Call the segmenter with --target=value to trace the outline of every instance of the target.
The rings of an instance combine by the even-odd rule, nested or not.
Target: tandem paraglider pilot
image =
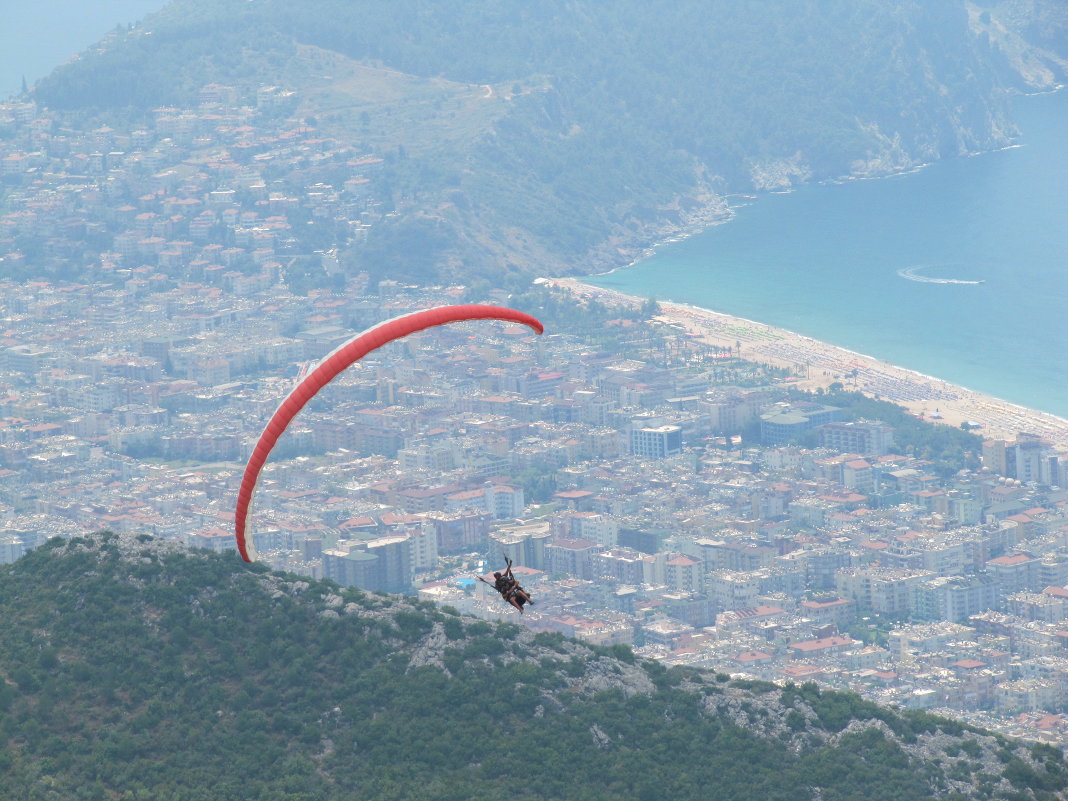
[[[515,608],[522,614],[524,610],[524,604],[534,604],[528,592],[520,586],[512,571],[512,561],[507,559],[507,569],[503,572],[494,572],[494,581],[491,586],[500,594],[502,598]],[[489,583],[479,575],[478,579],[485,583]]]

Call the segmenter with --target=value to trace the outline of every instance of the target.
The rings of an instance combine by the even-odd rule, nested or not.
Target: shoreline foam
[[[790,386],[812,390],[838,382],[872,397],[899,405],[927,421],[956,426],[964,422],[980,423],[977,433],[985,438],[1013,440],[1020,431],[1040,435],[1059,449],[1068,450],[1068,419],[1013,403],[854,351],[774,326],[684,303],[658,301],[661,309],[660,320],[718,347],[731,348],[740,342],[742,359],[800,371],[805,375]],[[588,284],[574,278],[546,278],[542,282],[579,296],[617,305],[637,306],[645,302],[643,298]]]

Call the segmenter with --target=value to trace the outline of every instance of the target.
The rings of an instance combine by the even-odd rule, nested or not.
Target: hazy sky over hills
[[[19,92],[23,74],[30,85],[61,63],[100,39],[117,24],[135,22],[166,5],[167,0],[32,0],[0,0],[3,22],[0,32],[0,99]]]

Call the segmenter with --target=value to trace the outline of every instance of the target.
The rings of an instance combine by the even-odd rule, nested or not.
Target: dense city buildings
[[[563,298],[571,310],[539,337],[520,327],[487,322],[430,330],[371,355],[339,377],[295,419],[261,476],[253,527],[257,550],[272,567],[374,590],[416,594],[488,619],[519,616],[479,581],[508,558],[536,602],[519,622],[601,644],[630,644],[647,657],[777,681],[818,681],[908,708],[934,708],[1011,733],[1068,744],[1068,520],[1068,490],[1062,489],[1062,455],[1036,435],[982,445],[981,467],[945,470],[919,448],[899,448],[890,422],[850,417],[844,408],[798,399],[784,371],[755,365],[629,310],[616,308],[584,328],[582,302]],[[265,87],[250,106],[236,105],[232,89],[205,86],[198,109],[157,109],[152,125],[74,135],[27,101],[0,105],[2,202],[0,224],[0,562],[11,562],[49,538],[106,529],[150,534],[213,550],[233,549],[233,506],[243,464],[265,423],[297,377],[355,331],[405,312],[473,298],[466,287],[422,287],[368,278],[308,233],[323,225],[362,237],[388,214],[375,182],[382,159],[317,137],[313,127],[288,117],[284,91]],[[482,300],[509,302],[506,293],[490,291]]]

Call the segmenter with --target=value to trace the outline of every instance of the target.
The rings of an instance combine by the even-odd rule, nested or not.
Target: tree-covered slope
[[[1060,86],[1068,79],[1068,6],[1061,0],[977,0],[968,7],[972,27],[1002,54],[1013,71],[1019,75],[1022,85],[1033,90],[1050,90]]]
[[[38,84],[35,96],[51,108],[93,110],[195,105],[197,89],[211,81],[234,85],[249,93],[266,82],[298,90],[304,112],[322,131],[392,154],[389,185],[400,214],[352,253],[353,262],[376,271],[388,255],[444,273],[497,269],[509,262],[525,270],[587,269],[618,261],[668,228],[716,211],[721,194],[785,187],[812,179],[879,174],[944,157],[1006,144],[1012,130],[1001,94],[1008,70],[989,39],[973,29],[963,0],[930,3],[917,0],[682,0],[664,5],[637,0],[467,3],[456,0],[177,0],[138,28],[118,33]],[[381,77],[369,67],[409,76],[412,90],[406,97],[379,91]],[[404,258],[408,242],[416,242],[418,259]]]
[[[1054,798],[1066,788],[1063,760],[1053,749],[1020,745],[923,714],[897,715],[852,696],[819,692],[811,685],[784,688],[638,663],[628,650],[595,651],[554,635],[532,635],[512,625],[491,625],[394,597],[372,596],[245,566],[235,556],[188,552],[147,537],[109,535],[49,543],[0,573],[0,799],[465,799],[476,796],[492,799],[779,799]]]

